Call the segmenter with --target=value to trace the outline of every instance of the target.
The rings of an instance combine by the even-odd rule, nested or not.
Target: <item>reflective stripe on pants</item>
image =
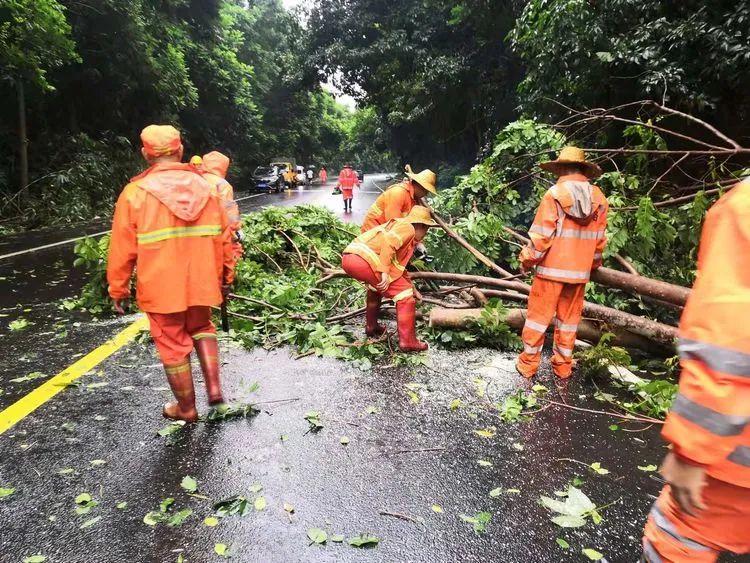
[[[695,516],[690,516],[682,512],[672,497],[669,486],[665,486],[650,513],[645,527],[643,544],[645,557],[648,562],[680,563],[688,561],[698,563],[712,563],[716,561],[720,552],[750,553],[750,534],[748,530],[750,519],[750,488],[741,487],[708,477],[702,496],[706,509],[697,512]]]
[[[524,350],[518,358],[517,367],[525,376],[532,377],[537,370],[541,360],[541,351],[544,341],[544,332],[554,317],[556,317],[552,365],[557,376],[565,378],[570,375],[572,368],[572,357],[576,335],[576,329],[581,317],[585,288],[585,284],[568,284],[544,279],[537,276],[533,282],[529,298],[528,315],[522,334]]]

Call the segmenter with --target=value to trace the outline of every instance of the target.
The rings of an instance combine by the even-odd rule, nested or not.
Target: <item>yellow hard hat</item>
[[[435,194],[437,193],[436,187],[437,177],[435,173],[428,169],[423,170],[417,174],[413,173],[411,167],[408,163],[405,167],[406,175],[413,181],[417,183],[430,193]]]
[[[190,158],[189,163],[194,166],[198,167],[202,165],[203,161],[202,157],[198,155],[195,155]]]
[[[408,215],[403,219],[412,224],[421,224],[429,226],[439,226],[432,218],[429,209],[423,206],[414,206]]]
[[[553,173],[559,176],[565,165],[575,165],[581,168],[586,176],[590,178],[595,178],[602,175],[602,169],[596,164],[586,160],[586,156],[584,150],[574,146],[566,146],[561,150],[557,159],[550,161],[540,163],[539,165],[542,169]]]

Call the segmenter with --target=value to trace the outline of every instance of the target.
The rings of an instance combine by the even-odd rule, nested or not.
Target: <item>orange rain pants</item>
[[[162,361],[166,365],[174,365],[185,361],[192,351],[194,346],[194,341],[204,338],[216,338],[216,329],[211,320],[211,309],[207,306],[193,306],[184,311],[173,313],[159,313],[147,312],[152,336]]]
[[[342,260],[342,267],[349,276],[368,285],[373,287],[380,281],[379,276],[365,259],[355,254],[348,253],[343,255]],[[391,282],[385,292],[379,293],[386,298],[391,298],[396,302],[410,300],[414,301],[413,292],[413,285],[407,275],[402,275]]]
[[[735,485],[709,477],[701,495],[707,508],[697,512],[696,516],[690,516],[681,511],[671,494],[669,485],[665,486],[652,509],[646,524],[643,544],[645,560],[650,563],[711,563],[716,561],[720,552],[750,553],[750,488]]]
[[[552,364],[554,372],[560,378],[570,378],[573,365],[572,359],[578,324],[581,318],[586,283],[572,284],[554,281],[535,276],[529,296],[527,318],[522,333],[522,338],[524,349],[517,360],[517,369],[527,378],[533,377],[538,369],[541,359],[541,353],[547,328],[555,317],[554,342]]]

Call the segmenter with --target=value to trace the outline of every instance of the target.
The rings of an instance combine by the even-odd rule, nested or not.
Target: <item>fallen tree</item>
[[[601,323],[585,319],[582,319],[578,326],[577,338],[594,344],[598,343],[603,335],[608,332],[614,334],[613,344],[627,348],[635,348],[662,354],[666,349],[662,346],[656,345],[654,341],[616,326],[610,330],[602,330]],[[470,328],[481,319],[484,309],[480,308],[460,309],[448,309],[440,307],[433,307],[429,315],[429,326],[434,328],[465,329]],[[504,322],[519,333],[523,328],[527,315],[527,309],[508,309]]]

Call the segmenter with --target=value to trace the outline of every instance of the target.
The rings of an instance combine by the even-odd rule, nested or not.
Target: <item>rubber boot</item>
[[[386,327],[382,324],[378,323],[378,318],[380,311],[382,296],[376,292],[368,290],[366,300],[366,335],[369,337],[379,337],[386,331]]]
[[[176,402],[168,403],[164,405],[163,412],[164,417],[175,420],[183,420],[189,422],[195,422],[199,419],[195,404],[195,396],[193,379],[189,359],[186,359],[183,363],[175,365],[164,365],[169,384],[176,399]]]
[[[424,351],[428,349],[428,345],[418,340],[416,336],[415,320],[416,306],[416,302],[412,297],[398,301],[396,305],[398,330],[399,336],[399,346],[402,351]]]
[[[209,405],[213,406],[219,404],[224,403],[219,372],[218,349],[218,343],[216,337],[206,337],[194,341],[194,345],[201,367],[207,392]]]

